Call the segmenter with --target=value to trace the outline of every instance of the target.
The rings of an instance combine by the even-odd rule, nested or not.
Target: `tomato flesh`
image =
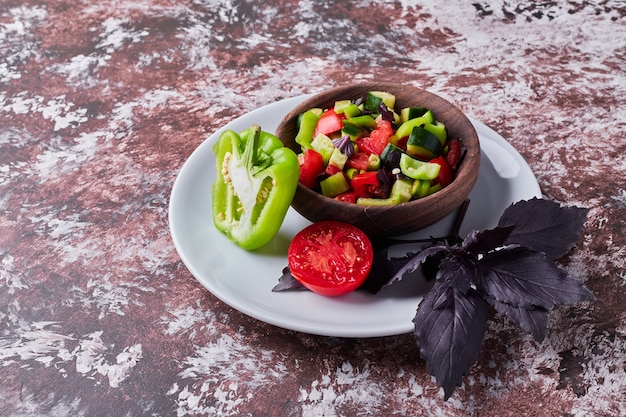
[[[303,286],[319,294],[327,296],[339,296],[357,289],[367,278],[373,262],[373,251],[371,243],[365,233],[356,227],[346,223],[334,221],[321,221],[312,224],[299,232],[292,241],[288,250],[288,262],[291,273]]]
[[[318,184],[317,181],[317,176],[324,171],[325,167],[322,155],[312,149],[308,149],[299,157],[300,167],[299,181],[308,188],[316,188]]]

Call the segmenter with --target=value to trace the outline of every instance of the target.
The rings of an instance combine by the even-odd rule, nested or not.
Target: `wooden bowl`
[[[388,92],[396,96],[396,110],[409,106],[430,108],[436,119],[444,123],[450,138],[461,138],[467,151],[452,183],[441,190],[426,197],[397,205],[381,206],[365,206],[343,202],[330,198],[299,184],[292,205],[295,210],[310,221],[333,220],[350,223],[360,228],[371,237],[394,236],[413,232],[434,224],[448,215],[461,205],[468,196],[476,181],[480,166],[480,148],[477,134],[471,122],[461,111],[448,101],[425,90],[407,85],[388,83],[365,83],[338,87],[314,95],[297,106],[284,117],[278,126],[275,134],[284,144],[299,154],[302,150],[294,139],[298,131],[297,122],[298,115],[313,107],[331,108],[336,100],[351,99],[364,96],[369,91],[375,90]]]

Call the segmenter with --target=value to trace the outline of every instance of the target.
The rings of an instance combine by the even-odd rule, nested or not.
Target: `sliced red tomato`
[[[361,152],[356,152],[349,157],[346,163],[346,167],[356,169],[360,171],[364,171],[367,170],[369,163],[369,155],[365,153]]]
[[[323,113],[317,123],[316,127],[314,131],[314,138],[320,133],[327,135],[337,132],[341,130],[343,126],[340,116],[335,113],[334,109],[331,108]]]
[[[459,139],[452,139],[447,142],[448,152],[446,156],[446,160],[451,170],[456,170],[457,166],[461,160],[462,150],[461,143]]]
[[[351,188],[355,193],[357,197],[373,197],[382,196],[381,186],[380,181],[377,176],[378,171],[368,171],[356,175],[352,178],[351,183]]]
[[[309,188],[315,188],[318,186],[317,179],[318,175],[325,170],[324,163],[322,155],[313,149],[308,149],[299,157],[300,169],[299,181],[305,186]]]
[[[439,184],[443,187],[445,187],[451,183],[453,178],[451,169],[443,156],[438,156],[440,157],[430,160],[431,163],[437,163],[440,167],[439,173],[437,177],[433,182],[435,184]]]
[[[390,122],[383,120],[377,120],[377,127],[371,131],[368,137],[361,138],[356,140],[359,150],[369,154],[374,153],[378,155],[381,155],[384,149],[389,142],[389,139],[393,132]]]
[[[353,191],[349,191],[342,193],[334,197],[337,200],[349,203],[356,203],[356,201],[357,197],[355,192]]]
[[[299,232],[292,241],[288,250],[288,262],[291,273],[303,286],[317,293],[327,296],[337,296],[345,294],[359,288],[367,277],[371,268],[373,260],[373,251],[371,243],[365,233],[355,226],[345,223],[334,221],[321,221],[312,224]]]

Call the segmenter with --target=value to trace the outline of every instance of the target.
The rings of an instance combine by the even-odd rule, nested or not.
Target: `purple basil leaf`
[[[406,263],[410,261],[415,254],[413,253],[408,253],[402,257],[395,257],[389,258],[387,246],[375,251],[371,269],[366,280],[359,289],[366,290],[373,294],[378,293],[382,288],[386,286],[395,275]]]
[[[405,274],[409,274],[415,271],[420,265],[423,262],[431,255],[435,255],[441,252],[450,252],[450,247],[444,243],[438,243],[423,249],[419,252],[415,254],[407,254],[406,259],[397,270],[393,276],[391,277],[386,285],[389,285],[402,279]]]
[[[474,254],[483,254],[495,249],[504,245],[514,228],[513,226],[509,226],[505,227],[497,227],[493,229],[481,231],[472,231],[463,241],[461,245],[461,249]]]
[[[516,226],[507,240],[507,243],[520,245],[536,251],[543,252],[552,260],[560,258],[569,252],[578,240],[580,232],[586,220],[588,209],[576,207],[562,207],[559,203],[544,199],[533,198],[533,199],[520,201],[508,207],[501,216],[498,226]]]
[[[290,272],[289,268],[285,267],[283,270],[283,275],[279,279],[279,283],[272,288],[273,293],[274,292],[286,291],[291,290],[309,290],[300,283],[300,282],[296,280]]]
[[[354,145],[351,140],[349,135],[344,135],[344,136],[332,140],[332,143],[344,154],[348,157],[352,156],[355,152]]]
[[[392,174],[388,171],[384,169],[378,169],[376,176],[380,184],[380,193],[386,196],[389,196],[391,192],[392,184],[395,180]]]
[[[453,287],[465,294],[469,291],[471,285],[475,283],[476,271],[476,266],[472,260],[462,256],[454,252],[450,252],[440,263],[438,272],[436,277],[440,285],[435,285],[431,291],[435,291],[434,298],[433,309],[437,309],[446,305],[452,292],[447,289]]]
[[[541,252],[536,252],[523,247],[517,247],[501,250],[488,254],[479,262],[480,290],[497,301],[513,305],[518,307],[531,308],[536,306],[550,309],[556,304],[572,304],[579,301],[595,299],[594,295],[579,281],[567,276],[567,272],[559,268]]]
[[[545,337],[548,314],[549,310],[539,307],[528,308],[513,306],[513,305],[497,301],[491,297],[487,297],[487,301],[500,313],[506,316],[511,320],[520,326],[521,329],[532,335],[537,342],[542,342]]]
[[[443,308],[433,309],[434,295],[437,291],[431,291],[420,304],[413,322],[415,326],[415,336],[422,358],[426,361],[429,371],[444,390],[444,396],[446,400],[451,396],[456,386],[462,385],[462,376],[466,374],[478,357],[487,322],[487,309],[485,301],[473,288],[465,294],[452,287],[448,288],[451,293],[448,303]],[[438,281],[435,286],[441,285]]]
[[[394,123],[395,119],[394,113],[383,103],[381,102],[379,105],[378,110],[383,120],[387,121],[391,123]]]

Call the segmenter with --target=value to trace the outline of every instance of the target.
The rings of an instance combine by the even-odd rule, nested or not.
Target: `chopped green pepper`
[[[311,148],[311,143],[314,138],[314,131],[322,113],[322,109],[318,108],[312,108],[300,115],[298,132],[295,138],[296,143],[297,143],[304,148]]]
[[[439,164],[417,160],[406,154],[401,154],[399,166],[403,174],[410,178],[417,180],[434,180],[439,174],[441,166]]]
[[[238,134],[231,130],[224,131],[213,147],[216,158],[216,178],[212,190],[212,204],[213,220],[216,227],[238,245],[247,250],[255,250],[265,245],[276,235],[283,221],[295,193],[299,176],[299,164],[296,154],[288,148],[284,147],[281,141],[272,134],[262,131],[258,125],[253,125],[251,128]]]

